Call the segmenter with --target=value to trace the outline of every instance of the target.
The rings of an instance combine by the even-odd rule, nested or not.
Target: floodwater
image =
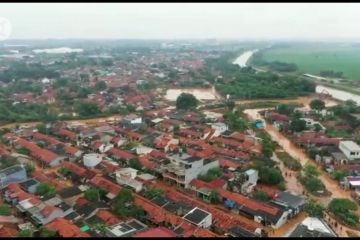
[[[243,53],[236,59],[235,60],[233,63],[233,64],[237,64],[241,67],[246,67],[246,64],[253,54],[259,50],[257,49],[253,49],[255,50],[250,50]]]
[[[344,91],[328,87],[320,85],[317,85],[316,88],[316,93],[329,93],[332,97],[332,98],[343,101],[352,100],[356,102],[358,103],[356,104],[360,104],[360,95],[358,95]]]
[[[83,52],[83,49],[77,48],[73,48],[61,47],[63,48],[59,48],[43,49],[34,49],[33,52],[36,53],[45,53],[56,54],[71,53],[76,52],[74,53]]]
[[[171,101],[176,101],[176,100],[180,94],[185,93],[191,94],[195,96],[198,100],[214,100],[219,99],[221,98],[219,94],[217,92],[214,87],[205,89],[199,88],[186,88],[168,89],[166,92],[165,99]]]

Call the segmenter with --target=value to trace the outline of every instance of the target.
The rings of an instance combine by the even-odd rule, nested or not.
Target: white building
[[[244,183],[242,184],[241,188],[241,192],[244,194],[249,194],[253,190],[257,183],[259,177],[258,176],[258,171],[254,169],[250,169],[246,171],[245,172],[244,174],[246,178]]]
[[[349,160],[352,160],[360,158],[360,146],[354,142],[352,141],[340,141],[339,146],[339,148]]]
[[[219,122],[211,124],[212,129],[216,130],[215,131],[213,135],[215,137],[219,136],[220,135],[224,132],[228,130],[228,126],[224,123]]]
[[[85,154],[83,157],[83,161],[85,166],[88,167],[94,167],[98,165],[103,159],[102,155],[94,153],[88,153],[90,154]]]
[[[198,177],[199,174],[205,174],[210,169],[219,167],[219,163],[218,160],[207,159],[195,157],[189,155],[185,153],[178,153],[167,157],[172,161],[168,164],[160,166],[163,173],[164,180],[172,182],[182,187],[187,188],[190,186],[190,182],[194,179]]]
[[[123,168],[117,171],[116,172],[116,179],[117,183],[121,185],[125,185],[130,187],[134,189],[136,192],[140,192],[141,191],[143,187],[143,183],[135,179],[137,175],[138,170],[131,168]]]
[[[183,218],[195,225],[199,227],[205,228],[209,228],[212,224],[212,214],[201,209],[197,207],[196,207],[193,209],[184,216]]]

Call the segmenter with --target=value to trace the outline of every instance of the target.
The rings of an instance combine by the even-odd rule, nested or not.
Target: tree
[[[233,101],[228,101],[227,100],[226,105],[231,112],[233,110],[235,106],[235,102]]]
[[[271,198],[269,196],[266,192],[258,190],[254,193],[253,194],[253,198],[259,200],[263,201],[267,201]]]
[[[77,112],[82,116],[89,117],[99,115],[97,114],[101,113],[101,112],[98,105],[94,102],[77,102],[79,103],[75,104],[75,108],[76,112]]]
[[[39,133],[46,134],[47,134],[47,129],[45,124],[38,124],[36,127]]]
[[[309,201],[305,206],[305,210],[309,215],[310,217],[314,217],[323,218],[324,214],[324,212],[325,208],[313,201]]]
[[[226,125],[227,124],[229,128],[230,129],[236,131],[246,131],[244,130],[248,129],[249,125],[247,121],[241,117],[237,111],[235,112],[229,111],[231,112],[227,112],[224,116]]]
[[[300,132],[306,129],[306,121],[305,121],[301,119],[293,119],[290,124],[290,130],[293,132]]]
[[[25,169],[27,173],[27,174],[31,174],[35,169],[35,166],[31,163],[26,163],[25,168]]]
[[[162,196],[164,193],[161,189],[153,188],[144,192],[144,196],[149,199],[150,199],[150,200],[155,198],[156,197]]]
[[[277,108],[277,112],[280,114],[288,115],[292,113],[292,109],[290,109],[290,107],[286,104],[280,104]]]
[[[181,93],[177,99],[176,102],[176,108],[179,109],[183,109],[187,110],[190,109],[194,109],[197,107],[198,103],[198,101],[194,95],[186,93]]]
[[[44,182],[46,183],[40,183],[37,188],[36,191],[37,194],[41,196],[54,196],[56,193],[56,189],[52,184],[48,183]]]
[[[97,83],[96,81],[95,88],[97,91],[102,91],[106,89],[107,87],[106,83],[103,81],[98,81]]]
[[[209,197],[210,203],[215,204],[219,203],[220,202],[219,198],[220,200],[219,193],[216,191],[211,191]]]
[[[343,221],[347,224],[352,225],[357,225],[359,222],[359,216],[353,212],[357,211],[358,207],[356,203],[348,199],[344,198],[335,198],[329,203],[328,208],[334,215]]]
[[[316,123],[317,124],[313,124],[315,125],[313,126],[315,131],[318,132],[322,130],[323,129],[320,124]]]
[[[322,100],[318,99],[315,99],[311,101],[310,104],[311,109],[319,111],[323,110],[325,108],[325,104]]]
[[[261,181],[262,182],[268,184],[275,185],[279,184],[284,181],[284,179],[281,172],[278,168],[276,168],[265,166],[260,166],[258,170],[259,170],[259,177]]]
[[[0,215],[5,216],[10,216],[12,213],[11,207],[9,205],[5,204],[1,204],[0,207]]]
[[[315,165],[309,165],[305,167],[304,170],[305,174],[308,176],[319,176],[320,174],[319,170],[318,169]]]
[[[138,158],[133,158],[135,159],[130,159],[129,163],[129,167],[139,170],[141,170],[143,166],[142,165]]]
[[[58,234],[56,232],[47,228],[43,226],[40,229],[40,237],[54,237]]]
[[[91,202],[96,202],[100,200],[100,194],[99,189],[98,189],[94,187],[92,188],[91,188],[85,191],[84,197]]]
[[[33,237],[33,234],[31,230],[29,229],[26,229],[19,231],[17,236],[20,237]]]
[[[338,181],[340,181],[346,177],[349,176],[349,172],[345,170],[334,170],[331,174],[332,178]]]

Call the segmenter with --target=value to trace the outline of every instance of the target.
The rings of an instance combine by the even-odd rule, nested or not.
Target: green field
[[[352,80],[356,80],[360,81],[360,46],[323,46],[319,45],[317,46],[294,46],[278,48],[275,48],[264,51],[262,58],[267,61],[277,61],[289,63],[295,63],[297,66],[299,71],[319,75],[320,71],[331,70],[338,72],[343,72],[344,77]]]

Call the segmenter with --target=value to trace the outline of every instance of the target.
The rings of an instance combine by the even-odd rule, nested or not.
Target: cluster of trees
[[[343,72],[338,72],[331,70],[322,70],[324,71],[320,71],[320,76],[324,77],[337,78],[342,78],[343,76]]]
[[[325,208],[321,205],[313,201],[308,201],[305,206],[305,210],[309,215],[311,217],[323,218],[324,214],[324,212]]]
[[[344,198],[336,198],[331,201],[328,206],[329,211],[331,212],[337,217],[345,223],[353,226],[358,225],[359,221],[359,216],[353,211],[357,211],[358,207],[356,203],[348,199]]]
[[[198,178],[199,179],[204,181],[207,182],[220,178],[222,175],[223,174],[221,169],[219,168],[211,168],[213,169],[209,169],[207,173],[202,175],[199,175]]]
[[[0,204],[0,215],[3,216],[8,216],[12,215],[12,210],[10,206],[6,204]]]
[[[260,182],[271,185],[277,185],[279,189],[283,190],[285,189],[284,180],[281,171],[275,164],[275,162],[268,158],[259,158],[254,161],[254,165],[253,167],[259,171],[259,176]]]
[[[12,62],[9,67],[9,68],[2,72],[0,72],[0,77],[1,81],[5,82],[9,82],[13,80],[14,79],[20,79],[24,78],[33,79],[37,79],[46,77],[49,78],[54,78],[59,77],[59,73],[56,71],[40,64],[39,63],[27,64],[23,62]]]
[[[286,167],[294,171],[298,171],[302,169],[302,164],[301,166],[300,162],[291,157],[287,152],[281,152],[277,153],[277,155],[282,162],[283,162]]]
[[[130,189],[122,188],[121,190],[115,198],[114,200],[113,207],[113,212],[117,215],[123,218],[132,217],[138,219],[142,221],[146,215],[146,214],[143,208],[134,204],[134,198]]]
[[[300,178],[300,181],[304,186],[306,189],[312,193],[314,193],[325,190],[325,186],[322,182],[318,177],[320,174],[320,173],[316,166],[312,165],[309,165],[304,168],[304,176],[303,174]]]
[[[179,109],[186,109],[184,110],[194,109],[197,107],[198,103],[198,101],[194,95],[186,93],[181,93],[178,97],[176,101],[176,108]]]
[[[357,105],[355,101],[349,100],[348,100],[343,104],[339,104],[335,106],[329,108],[329,110],[333,112],[335,116],[340,118],[342,119],[352,127],[355,128],[359,126],[360,126],[360,120],[352,114],[356,114],[360,113],[360,106]]]
[[[256,190],[252,195],[252,199],[253,198],[257,200],[263,201],[267,201],[271,199],[269,195],[265,192],[260,190]]]
[[[258,135],[258,137],[262,139],[262,152],[264,156],[268,158],[272,157],[274,150],[275,152],[276,145],[272,140],[272,138],[265,132],[260,132]]]
[[[8,167],[10,167],[14,165],[19,163],[19,160],[18,162],[17,158],[10,156],[2,155],[4,156],[0,156],[0,169],[4,169]]]
[[[275,71],[284,72],[295,72],[297,69],[297,65],[293,63],[286,63],[277,61],[273,61],[269,63],[268,64],[269,68]]]
[[[225,114],[224,115],[225,122],[228,126],[229,129],[233,131],[244,131],[249,128],[249,124],[247,120],[244,119],[241,115],[239,111],[230,111]]]
[[[51,197],[55,196],[56,192],[57,192],[56,187],[51,184],[46,182],[42,182],[44,183],[41,183],[37,186],[36,193],[41,196]]]

